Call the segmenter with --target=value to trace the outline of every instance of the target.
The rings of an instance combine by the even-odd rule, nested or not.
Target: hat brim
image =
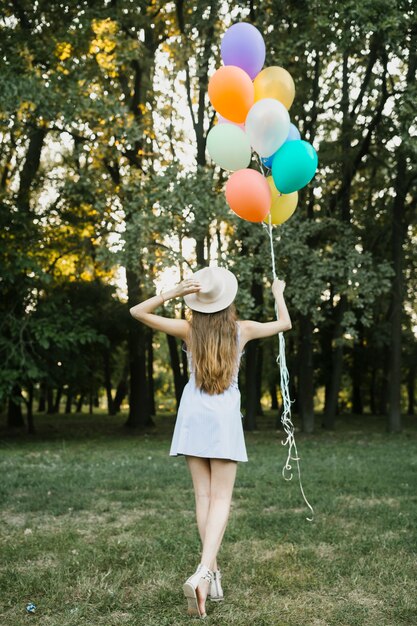
[[[238,283],[236,278],[233,273],[225,268],[219,267],[210,267],[210,269],[216,273],[219,280],[221,280],[223,284],[223,290],[220,296],[216,301],[209,303],[201,301],[198,292],[185,295],[184,300],[188,307],[198,312],[208,313],[212,313],[220,311],[228,307],[234,300],[236,296],[238,288]],[[203,270],[199,270],[193,274],[193,279],[198,280]]]

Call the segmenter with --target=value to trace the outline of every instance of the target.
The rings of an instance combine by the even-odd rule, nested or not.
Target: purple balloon
[[[290,130],[286,140],[286,142],[291,141],[300,140],[301,138],[300,132],[298,130],[295,125],[291,123],[290,126]]]
[[[249,75],[252,80],[255,78],[262,68],[265,60],[265,44],[262,36],[258,29],[249,23],[241,22],[233,25],[226,31],[222,39],[221,46],[221,53],[222,59],[225,65],[233,65],[241,68]]]

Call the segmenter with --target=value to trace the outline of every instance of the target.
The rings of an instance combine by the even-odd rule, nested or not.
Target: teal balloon
[[[222,123],[213,127],[208,134],[206,146],[210,156],[215,163],[224,169],[234,171],[247,168],[251,160],[251,148],[249,140],[245,132],[235,124],[227,123]]]
[[[297,191],[309,183],[314,176],[318,165],[318,157],[316,152],[311,144],[303,140],[295,140],[284,143],[275,154],[272,163],[272,175],[276,188],[283,194],[288,194]]]

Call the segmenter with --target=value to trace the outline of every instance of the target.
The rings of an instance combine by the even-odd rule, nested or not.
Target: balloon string
[[[306,517],[307,521],[313,521],[314,511],[307,499],[305,495],[301,480],[300,457],[299,458],[295,438],[295,432],[291,417],[291,402],[289,388],[289,374],[286,363],[285,346],[285,341],[283,332],[278,333],[279,343],[279,353],[276,361],[280,369],[280,383],[283,406],[283,412],[281,416],[281,422],[286,435],[286,440],[281,442],[284,446],[288,445],[288,453],[286,462],[282,470],[282,475],[285,480],[292,480],[293,473],[286,477],[286,472],[291,472],[292,467],[289,461],[296,461],[298,476],[301,493],[306,504],[311,511],[312,517]],[[268,221],[268,225],[262,222],[262,225],[268,232],[270,243],[273,279],[277,278],[275,258],[273,242],[271,215],[269,212]],[[279,318],[277,303],[275,301],[275,310],[277,321]],[[294,449],[295,456],[291,453]]]

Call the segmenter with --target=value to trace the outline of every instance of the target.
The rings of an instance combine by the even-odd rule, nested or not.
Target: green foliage
[[[364,328],[367,342],[378,350],[389,343],[387,323],[393,264],[391,235],[396,197],[403,193],[407,231],[404,238],[405,268],[404,320],[411,342],[415,301],[416,232],[415,49],[416,16],[411,3],[382,0],[311,2],[222,3],[205,0],[190,3],[138,2],[41,2],[6,2],[0,28],[3,65],[0,75],[0,211],[1,313],[0,356],[4,365],[0,386],[4,398],[16,382],[26,386],[46,379],[65,384],[88,377],[105,354],[125,354],[124,309],[110,287],[124,269],[145,296],[153,294],[156,280],[173,267],[179,277],[208,261],[227,266],[237,274],[241,287],[237,302],[240,316],[271,320],[274,314],[269,288],[272,277],[268,233],[262,225],[243,222],[228,209],[223,194],[226,173],[205,162],[205,137],[215,118],[206,94],[208,77],[220,63],[219,46],[223,31],[233,20],[253,20],[265,37],[268,65],[281,65],[290,71],[296,83],[296,96],[290,115],[305,139],[313,142],[319,153],[319,171],[314,181],[302,192],[295,216],[273,232],[278,275],[286,280],[289,309],[295,324],[299,315],[309,317],[318,331],[317,344],[330,329],[341,297],[348,299],[342,322],[342,342],[355,342]],[[107,309],[109,325],[96,313],[98,302]],[[113,355],[112,367],[121,367]],[[253,284],[263,287],[254,295]]]
[[[289,220],[283,227],[277,248],[285,262],[283,269],[288,281],[288,297],[292,307],[304,315],[311,315],[314,323],[318,324],[324,321],[324,315],[319,305],[335,294],[345,293],[351,309],[345,318],[347,324],[346,331],[356,336],[354,328],[359,321],[365,328],[372,324],[373,316],[372,307],[381,296],[388,293],[393,272],[390,265],[387,261],[376,263],[370,252],[364,251],[360,236],[351,226],[331,217],[322,218],[315,221],[297,219],[297,215],[293,220]]]

